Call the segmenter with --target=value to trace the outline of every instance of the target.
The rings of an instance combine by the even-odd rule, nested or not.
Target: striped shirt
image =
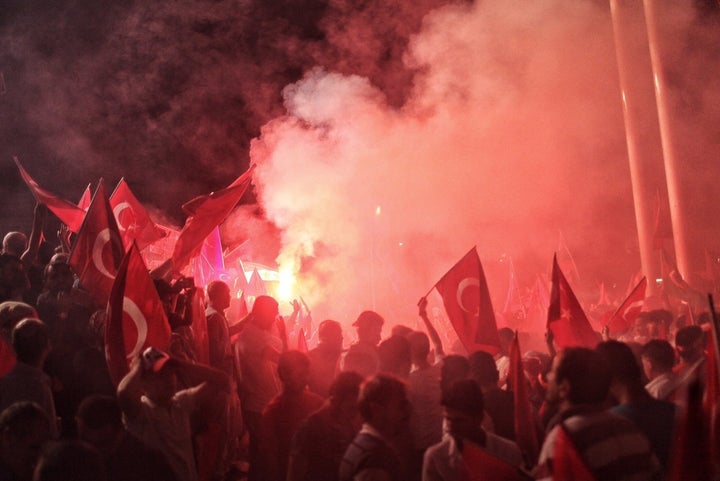
[[[563,413],[561,421],[549,431],[543,444],[536,472],[536,480],[553,480],[553,460],[555,453],[555,442],[559,431],[563,426],[570,436],[577,451],[596,481],[643,481],[657,479],[659,475],[659,464],[651,449],[649,442],[639,429],[629,420],[612,413],[587,407],[577,406]]]

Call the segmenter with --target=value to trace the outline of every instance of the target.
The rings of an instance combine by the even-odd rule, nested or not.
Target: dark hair
[[[87,443],[78,440],[66,439],[49,443],[42,453],[38,462],[34,477],[34,481],[104,481],[107,477],[103,461],[98,451]]]
[[[47,427],[49,434],[51,426],[51,422],[47,413],[36,403],[27,401],[21,401],[10,405],[0,413],[0,432],[8,431],[12,435],[16,437],[24,435],[28,430],[28,426],[35,422],[39,422]]]
[[[484,400],[481,388],[476,381],[470,379],[466,379],[455,382],[443,393],[441,404],[447,408],[454,409],[470,415],[482,417],[484,408]]]
[[[605,359],[610,369],[612,379],[626,386],[638,386],[642,384],[642,371],[632,350],[627,344],[614,340],[610,340],[599,343],[596,349]]]
[[[351,398],[357,399],[360,390],[360,386],[364,379],[361,375],[353,371],[345,371],[339,373],[335,378],[329,388],[329,398],[340,400]]]
[[[443,359],[441,369],[441,386],[443,391],[451,386],[456,381],[467,378],[469,371],[469,363],[466,357],[459,355],[448,355]]]
[[[406,337],[410,343],[411,350],[411,354],[413,358],[419,358],[424,359],[428,356],[430,349],[430,342],[428,336],[424,332],[418,331],[414,331],[410,333]]]
[[[395,335],[389,338],[379,344],[377,351],[378,356],[379,370],[383,372],[404,376],[406,377],[411,367],[411,361],[410,342],[404,337]]]
[[[119,430],[122,426],[122,413],[116,397],[96,394],[86,397],[79,406],[76,414],[76,418],[81,420],[85,426],[91,429],[96,430],[109,426]]]
[[[664,372],[672,370],[675,363],[675,352],[671,344],[667,340],[653,339],[644,345],[641,351],[641,357],[645,357],[650,361],[654,368]]]
[[[585,348],[574,347],[566,349],[560,354],[561,358],[555,370],[555,379],[557,383],[567,380],[570,386],[567,398],[571,404],[595,404],[603,402],[607,396],[611,379],[610,368],[602,355],[596,351]]]
[[[396,397],[402,397],[406,399],[406,386],[401,380],[393,376],[382,374],[377,374],[366,381],[361,387],[358,402],[358,407],[362,418],[366,421],[372,421],[372,404],[378,404],[381,406],[387,406],[391,400]]]
[[[209,283],[206,288],[207,295],[210,300],[214,299],[219,294],[224,291],[230,292],[229,286],[224,281],[216,280]]]
[[[302,368],[309,371],[310,365],[310,360],[307,354],[296,350],[289,350],[281,354],[278,361],[278,375],[282,381],[287,378],[287,373],[296,368]]]
[[[34,364],[40,359],[44,352],[49,346],[49,336],[47,327],[41,320],[32,318],[26,318],[18,323],[14,328],[12,332],[12,344],[18,360],[28,364]]]
[[[499,373],[493,356],[487,352],[481,350],[472,353],[468,358],[470,375],[479,383],[482,385],[497,384],[499,377]]]
[[[680,329],[676,332],[675,341],[676,347],[681,348],[687,348],[691,347],[699,340],[703,337],[703,333],[702,328],[696,325],[690,325],[692,326],[687,326]]]
[[[336,334],[340,334],[342,337],[342,329],[341,324],[334,320],[328,319],[321,322],[318,327],[318,338],[322,341],[327,340],[328,336],[333,336]]]

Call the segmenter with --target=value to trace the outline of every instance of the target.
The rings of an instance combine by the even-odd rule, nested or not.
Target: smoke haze
[[[0,22],[0,65],[7,91],[0,96],[0,150],[4,191],[23,202],[28,224],[33,205],[14,173],[11,157],[16,154],[41,184],[75,200],[87,183],[103,176],[111,184],[124,175],[140,200],[182,224],[179,207],[185,200],[229,184],[252,160],[258,164],[255,182],[258,206],[240,209],[222,230],[227,246],[253,238],[253,254],[268,263],[274,259],[299,274],[298,290],[312,307],[315,319],[333,317],[346,323],[361,310],[374,307],[392,322],[415,322],[415,303],[471,246],[478,245],[496,310],[501,309],[507,287],[508,261],[512,257],[521,285],[531,285],[537,274],[547,275],[561,236],[565,239],[578,267],[580,301],[592,302],[601,281],[622,296],[630,278],[640,268],[610,11],[605,1],[581,0],[443,2],[439,1],[181,1],[149,5],[138,2],[75,2],[49,8],[44,2],[11,2]],[[718,7],[715,1],[673,1],[667,62],[683,157],[688,160],[683,176],[694,215],[695,253],[718,252],[717,193],[720,115],[718,61]]]

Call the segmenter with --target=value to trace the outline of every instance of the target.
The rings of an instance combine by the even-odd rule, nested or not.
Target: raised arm
[[[428,336],[433,343],[435,347],[436,355],[440,356],[444,356],[445,354],[443,349],[442,342],[437,331],[432,324],[429,319],[427,315],[427,301],[426,297],[422,297],[418,303],[418,312],[425,325],[427,332]]]

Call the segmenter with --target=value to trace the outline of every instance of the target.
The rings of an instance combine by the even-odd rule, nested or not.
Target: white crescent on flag
[[[96,236],[92,250],[92,261],[98,271],[110,279],[114,279],[116,277],[106,267],[103,260],[103,254],[104,246],[111,241],[110,228],[105,228]]]
[[[479,288],[480,287],[480,283],[478,278],[471,277],[462,279],[458,285],[456,296],[458,306],[464,311],[469,313],[470,311],[464,306],[462,298],[465,290],[470,287],[475,286]],[[479,316],[479,305],[474,315]]]
[[[135,218],[136,220],[135,212],[132,207],[128,202],[122,202],[113,207],[113,214],[117,222],[118,227],[121,232],[125,232],[126,231],[135,224]],[[121,221],[121,213],[129,208],[132,221],[127,227]]]
[[[133,350],[127,354],[127,359],[130,360],[134,359],[138,354],[144,345],[147,338],[148,327],[147,320],[141,310],[133,300],[125,296],[123,299],[123,311],[129,315],[137,329],[137,339]]]

